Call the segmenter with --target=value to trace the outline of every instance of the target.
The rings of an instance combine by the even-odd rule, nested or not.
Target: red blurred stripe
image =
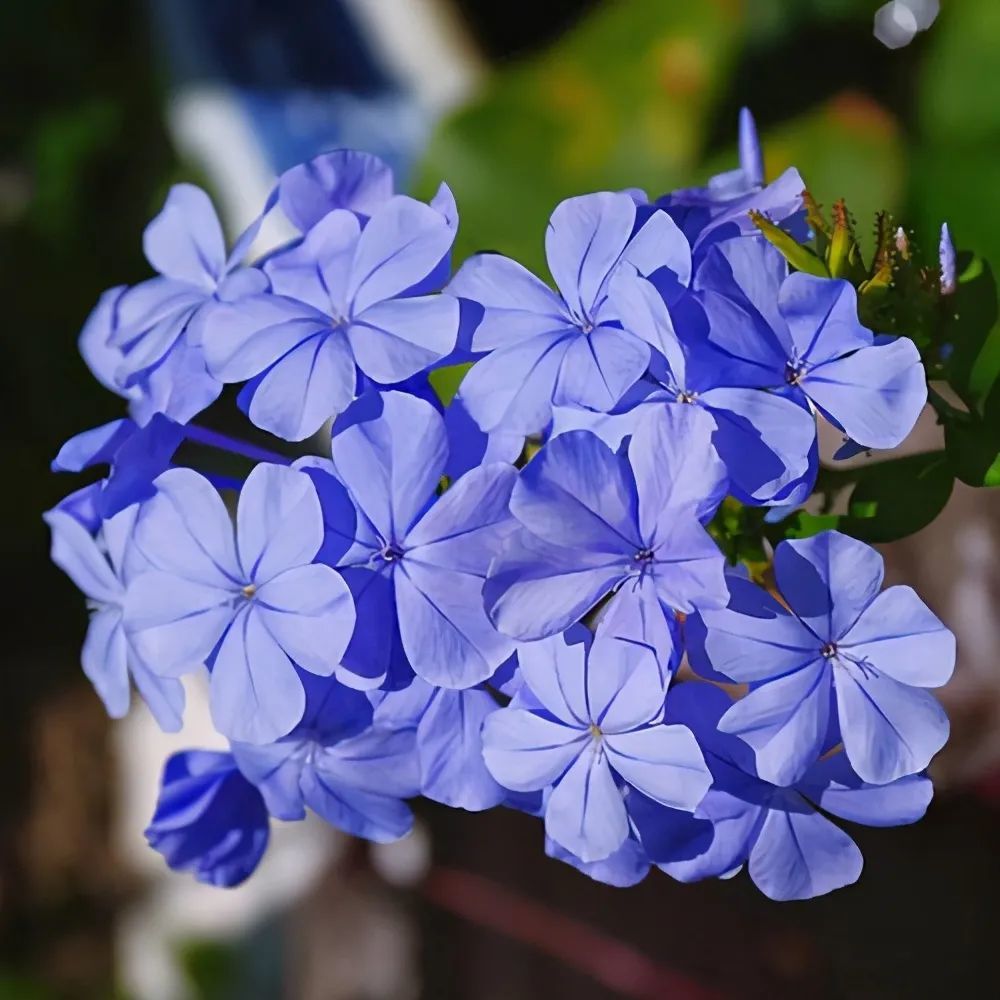
[[[722,995],[704,987],[694,980],[654,961],[636,949],[588,925],[515,893],[484,877],[459,870],[437,867],[431,871],[423,886],[423,893],[432,903],[469,921],[528,945],[591,977],[621,996],[643,1000],[718,1000]]]

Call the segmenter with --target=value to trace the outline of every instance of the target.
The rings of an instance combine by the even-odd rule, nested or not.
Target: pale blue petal
[[[730,592],[728,608],[702,611],[700,616],[706,630],[704,653],[711,668],[737,683],[748,683],[780,676],[798,670],[817,659],[822,645],[816,636],[763,589],[748,581],[729,576],[727,580]]]
[[[444,295],[430,295],[376,303],[356,316],[346,329],[358,368],[378,383],[389,384],[402,381],[433,365],[454,348],[459,326],[459,306],[456,300]]]
[[[587,722],[597,724],[606,735],[626,733],[649,722],[661,713],[665,696],[664,681],[653,649],[640,643],[617,638],[603,631],[596,637],[591,647],[587,671]]]
[[[639,527],[644,545],[655,549],[673,534],[671,526],[681,516],[705,518],[711,515],[724,494],[727,479],[725,469],[712,444],[715,422],[708,413],[698,406],[649,407],[637,424],[628,448],[629,460],[634,471],[638,500]]]
[[[817,763],[797,785],[798,790],[825,811],[840,818],[874,827],[886,827],[910,824],[922,819],[933,796],[933,784],[927,777],[915,774],[906,776],[884,785],[876,785],[863,782],[852,769],[845,753],[840,752]]]
[[[884,569],[883,559],[877,550],[858,540],[839,532],[826,531],[806,539],[790,539],[777,546],[774,559],[776,580],[784,598],[792,609],[817,635],[822,642],[838,640],[851,629],[876,597],[882,584]]]
[[[334,435],[332,442],[332,457],[338,476],[347,486],[356,502],[386,542],[401,543],[410,529],[423,512],[437,487],[447,456],[447,437],[442,416],[430,403],[413,396],[395,390],[365,401],[366,417]]]
[[[146,258],[154,269],[173,278],[199,284],[212,284],[220,277],[226,257],[223,233],[211,200],[203,190],[191,184],[177,184],[172,187],[162,210],[147,226],[143,238],[143,247]]]
[[[648,367],[650,354],[648,346],[628,331],[602,325],[596,327],[588,334],[577,333],[571,336],[559,372],[552,398],[555,405],[573,405],[603,411],[612,409],[630,387],[640,379]]]
[[[231,740],[257,744],[273,742],[290,732],[301,719],[305,706],[304,691],[294,666],[257,614],[248,608],[237,616],[223,640],[213,661],[210,688],[210,706],[213,723],[218,731]]]
[[[468,688],[489,678],[514,650],[514,641],[496,631],[485,612],[481,595],[482,578],[469,574],[412,563],[405,557],[395,574],[396,607],[403,646],[413,670],[428,683],[448,688]]]
[[[755,750],[758,776],[776,785],[788,786],[801,777],[823,752],[829,724],[831,669],[827,661],[819,659],[809,666],[762,685],[732,705],[719,721],[719,731],[738,736]]]
[[[858,318],[857,295],[853,286],[847,281],[819,277],[796,271],[783,282],[778,298],[778,308],[787,325],[797,358],[812,365],[837,358],[849,352],[872,344],[873,334],[862,326]]]
[[[175,676],[194,669],[206,660],[230,624],[235,613],[234,601],[238,594],[233,591],[186,580],[170,573],[152,571],[141,574],[130,583],[125,597],[124,620],[129,637],[142,661],[159,675]]]
[[[622,579],[628,569],[617,553],[595,553],[584,550],[551,545],[523,530],[511,536],[492,566],[483,589],[483,600],[490,618],[500,631],[515,638],[526,640],[538,639],[561,632],[578,620]]]
[[[405,542],[408,560],[417,560],[423,565],[459,570],[484,577],[502,542],[518,525],[508,511],[509,498],[518,474],[514,467],[505,463],[491,463],[471,470],[459,479],[441,496],[407,535]]]
[[[58,509],[52,509],[43,516],[52,533],[52,540],[50,553],[52,561],[65,572],[86,597],[104,603],[121,603],[123,589],[110,564],[87,529],[72,516]]]
[[[452,807],[476,811],[484,810],[500,804],[506,796],[506,792],[489,773],[483,759],[481,728],[485,720],[500,707],[488,692],[475,689],[466,691],[438,691],[432,698],[418,725],[417,740],[422,773],[421,792],[426,797]]]
[[[625,806],[604,754],[593,745],[584,749],[556,785],[545,804],[545,832],[548,837],[587,863],[605,859],[619,849],[628,836],[629,828]]]
[[[580,549],[580,553],[618,555],[627,561],[642,545],[636,522],[637,514],[636,487],[629,465],[597,437],[585,430],[562,435],[549,443],[523,470],[513,491],[510,504],[511,513],[531,532],[550,543]]]
[[[81,653],[83,671],[93,685],[111,719],[123,718],[128,712],[130,701],[128,661],[129,656],[128,643],[122,624],[121,610],[116,607],[108,607],[92,615]]]
[[[576,758],[587,749],[588,740],[587,733],[522,709],[505,708],[490,715],[484,722],[482,732],[484,760],[489,771],[500,784],[514,791],[532,791],[547,787],[560,778]]]
[[[955,637],[930,610],[909,586],[895,586],[874,597],[861,616],[838,642],[838,647],[853,659],[866,661],[901,683],[924,687],[940,687],[948,681],[953,672],[956,653]]]
[[[948,739],[949,721],[939,702],[928,691],[902,684],[887,675],[879,674],[870,669],[839,667],[835,684],[840,724],[847,756],[861,779],[874,784],[884,784],[906,775],[923,771]]]
[[[749,872],[752,880],[765,895],[774,900],[809,899],[853,883],[860,877],[863,861],[860,851],[850,837],[812,809],[799,796],[790,793],[785,804],[787,812],[776,803],[767,814],[756,842],[750,851]]]
[[[587,661],[592,638],[589,630],[582,626],[575,626],[561,634],[540,641],[520,644],[518,648],[518,666],[520,675],[541,706],[568,727],[585,731],[592,720],[588,699],[587,684]]]
[[[262,462],[252,470],[241,490],[237,514],[237,535],[240,560],[245,578],[261,584],[287,569],[309,563],[316,555],[323,541],[323,518],[317,493],[311,479],[304,473],[284,466]]]
[[[255,611],[270,634],[289,657],[306,670],[325,676],[331,675],[343,657],[353,633],[355,622],[354,603],[347,585],[336,571],[325,565],[311,564],[290,569],[274,577],[260,587],[254,598]]]
[[[301,231],[306,232],[333,209],[344,209],[370,216],[395,193],[392,169],[377,156],[349,149],[338,149],[317,156],[284,172],[278,180],[278,203],[287,218]]]
[[[653,284],[627,267],[620,267],[615,273],[609,285],[609,292],[613,306],[624,328],[660,352],[666,360],[673,378],[678,387],[685,388],[686,364],[683,350],[679,341],[667,306]],[[657,213],[665,218],[665,213]]]
[[[217,303],[207,310],[202,331],[203,349],[206,362],[213,375],[225,382],[241,382],[258,375],[309,339],[326,332],[331,324],[324,314],[302,302],[280,295],[255,295],[233,303]]]
[[[617,262],[632,233],[636,210],[634,201],[627,194],[603,192],[566,199],[555,208],[548,225],[545,241],[547,262],[558,287],[574,315],[581,320],[589,319],[610,272]]]
[[[230,516],[220,495],[207,479],[191,469],[175,468],[162,473],[155,481],[156,495],[145,503],[136,522],[135,544],[152,565],[180,578],[218,588],[244,583],[236,552],[234,532]]]
[[[926,377],[916,344],[907,337],[900,337],[890,342],[864,348],[847,356],[824,363],[809,371],[800,381],[801,387],[824,413],[828,415],[850,438],[867,447],[885,449],[896,447],[910,434],[927,400]]]
[[[356,381],[355,363],[348,342],[341,332],[333,331],[328,334],[317,335],[305,340],[282,357],[257,380],[246,387],[239,400],[253,424],[289,441],[300,441],[319,430],[325,421],[343,411],[353,398]]]
[[[630,732],[606,733],[604,739],[609,764],[624,780],[650,798],[666,806],[693,813],[712,784],[712,777],[693,734],[687,727],[679,725],[655,725]]]
[[[570,331],[561,330],[554,333],[545,333],[498,349],[476,363],[462,381],[462,394],[467,410],[483,431],[501,429],[526,436],[543,430],[551,417],[553,392],[562,362],[574,336]]]
[[[485,313],[473,336],[472,349],[478,351],[496,350],[540,335],[562,332],[573,325],[561,298],[539,279],[517,262],[497,254],[485,253],[472,256],[463,264],[446,289],[448,294],[473,301],[483,306]]]
[[[353,316],[378,303],[397,296],[416,285],[432,271],[450,249],[455,237],[455,231],[444,216],[429,206],[406,196],[396,195],[377,208],[366,225],[359,240],[347,287],[347,296]]]

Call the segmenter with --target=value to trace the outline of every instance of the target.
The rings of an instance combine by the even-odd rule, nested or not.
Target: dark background
[[[107,719],[79,670],[78,655],[87,617],[80,597],[49,562],[41,513],[74,487],[71,480],[48,474],[47,463],[67,436],[120,415],[119,403],[91,379],[74,349],[79,328],[102,288],[146,277],[139,236],[172,182],[198,174],[178,159],[167,136],[162,109],[170,86],[200,72],[198,60],[169,59],[168,40],[153,31],[147,5],[133,0],[39,0],[4,4],[0,14],[0,276],[4,458],[2,505],[5,627],[0,780],[0,997],[107,997],[115,995],[114,920],[144,886],[116,858],[110,836],[114,773]],[[746,878],[685,887],[656,874],[632,891],[606,888],[543,856],[539,824],[516,813],[470,815],[423,804],[418,809],[430,827],[435,865],[483,874],[522,897],[598,929],[721,996],[911,997],[995,995],[999,817],[993,753],[1000,657],[993,656],[992,674],[968,679],[953,702],[954,757],[941,768],[941,791],[924,823],[889,832],[852,828],[867,860],[861,884],[811,903],[776,905],[761,897]],[[714,95],[687,183],[698,182],[732,147],[736,112],[749,103],[765,133],[845,93],[862,94],[889,117],[906,161],[894,206],[918,221],[965,213],[997,245],[1000,118],[948,146],[927,133],[919,95],[937,33],[976,0],[952,0],[930,31],[901,52],[888,54],[870,35],[873,4],[790,2],[749,5],[774,23],[739,46],[724,85]],[[569,963],[549,956],[544,939],[528,945],[464,919],[417,889],[405,893],[381,887],[359,847],[290,915],[267,932],[281,942],[296,927],[296,949],[282,948],[285,996],[341,996],[297,985],[287,957],[324,944],[303,914],[331,911],[345,884],[397,906],[418,929],[420,995],[435,998],[577,996],[580,1000],[617,995]],[[236,82],[261,81],[252,39],[276,36],[290,58],[269,64],[266,87],[377,89],[391,84],[391,75],[344,26],[336,59],[327,58],[311,25],[321,4],[220,3],[200,42],[220,51],[218,72]],[[574,0],[522,3],[454,2],[474,44],[496,68],[530,59],[561,39],[598,2]],[[963,572],[943,533],[956,518],[983,517],[988,538],[997,539],[997,500],[961,495],[945,526],[890,554],[890,563],[947,618],[952,583]],[[241,982],[237,951],[193,947],[189,963],[199,997],[275,997],[278,989],[267,975]],[[588,941],[570,934],[569,950],[585,957]],[[697,996],[665,982],[663,996]],[[994,568],[991,584],[994,634],[998,595]],[[980,107],[987,82],[980,80],[970,101]],[[849,182],[864,191],[864,172]]]

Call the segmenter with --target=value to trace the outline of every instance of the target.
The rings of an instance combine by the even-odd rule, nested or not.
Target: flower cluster
[[[912,339],[878,336],[861,324],[852,283],[793,270],[750,219],[753,211],[791,237],[807,233],[802,180],[793,169],[766,186],[752,119],[741,117],[740,169],[653,201],[635,190],[574,196],[555,207],[544,238],[553,287],[504,255],[479,253],[451,272],[459,212],[447,185],[428,204],[394,192],[392,175],[377,158],[346,150],[323,155],[282,175],[263,213],[282,212],[300,235],[256,262],[244,263],[260,219],[228,250],[208,196],[191,185],[176,186],[144,235],[145,254],[159,276],[105,293],[85,326],[79,346],[95,377],[125,400],[128,416],[70,439],[53,464],[61,471],[108,465],[107,474],[48,511],[53,558],[85,594],[92,612],[82,665],[112,717],[126,713],[133,685],[164,730],[182,727],[185,674],[208,670],[211,715],[230,752],[189,751],[169,759],[148,839],[173,867],[226,886],[249,876],[266,849],[270,819],[295,821],[311,810],[341,830],[379,842],[405,836],[414,821],[406,800],[420,795],[468,811],[507,805],[543,818],[547,853],[611,885],[633,885],[654,866],[681,880],[730,876],[742,867],[771,899],[809,898],[855,881],[862,865],[857,845],[824,814],[881,827],[918,820],[932,795],[924,770],[947,736],[947,720],[928,689],[945,683],[954,664],[954,638],[908,587],[882,588],[882,558],[866,544],[834,531],[777,544],[769,590],[727,562],[709,527],[724,500],[782,517],[810,496],[818,470],[817,414],[841,430],[854,448],[891,448],[905,439],[928,397],[924,370]],[[196,421],[232,382],[252,440],[239,440]],[[439,399],[435,370],[471,364],[454,398]],[[225,452],[226,474],[190,464]]]

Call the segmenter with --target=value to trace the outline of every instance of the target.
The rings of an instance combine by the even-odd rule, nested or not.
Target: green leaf
[[[940,341],[953,347],[945,367],[949,383],[970,406],[976,406],[990,390],[994,378],[1000,346],[991,335],[998,319],[997,285],[989,264],[981,258],[965,253],[960,255],[958,263],[959,276],[956,292],[942,299],[943,318]]]
[[[893,541],[915,533],[930,523],[945,506],[953,490],[954,477],[948,460],[943,450],[874,463],[858,471],[858,480],[848,501],[848,513],[839,519],[838,529],[864,541],[876,543]]]
[[[529,268],[544,274],[544,232],[551,211],[561,199],[588,191],[643,187],[653,196],[692,180],[708,136],[709,114],[730,71],[741,38],[746,15],[739,4],[713,3],[680,4],[612,3],[600,5],[545,53],[501,71],[489,82],[482,97],[440,124],[417,173],[416,194],[428,196],[445,176],[454,191],[462,216],[454,258],[459,262],[474,251],[494,250],[513,256]]]
[[[784,537],[797,539],[810,537],[824,531],[837,529],[841,520],[840,515],[814,515],[805,511],[798,511],[785,522]]]
[[[429,374],[429,382],[444,406],[449,405],[454,397],[465,375],[472,366],[472,363],[463,363],[457,365],[447,366],[432,370]]]
[[[994,387],[984,407],[983,416],[973,415],[970,419],[949,421],[945,427],[945,440],[948,459],[955,476],[965,483],[975,487],[991,487],[1000,486],[1000,381]]]
[[[996,138],[1000,129],[1000,101],[998,97],[997,53],[1000,48],[1000,5],[994,0],[964,0],[941,5],[946,8],[927,35],[928,54],[920,77],[918,94],[921,124],[926,134],[934,139],[973,141]]]

